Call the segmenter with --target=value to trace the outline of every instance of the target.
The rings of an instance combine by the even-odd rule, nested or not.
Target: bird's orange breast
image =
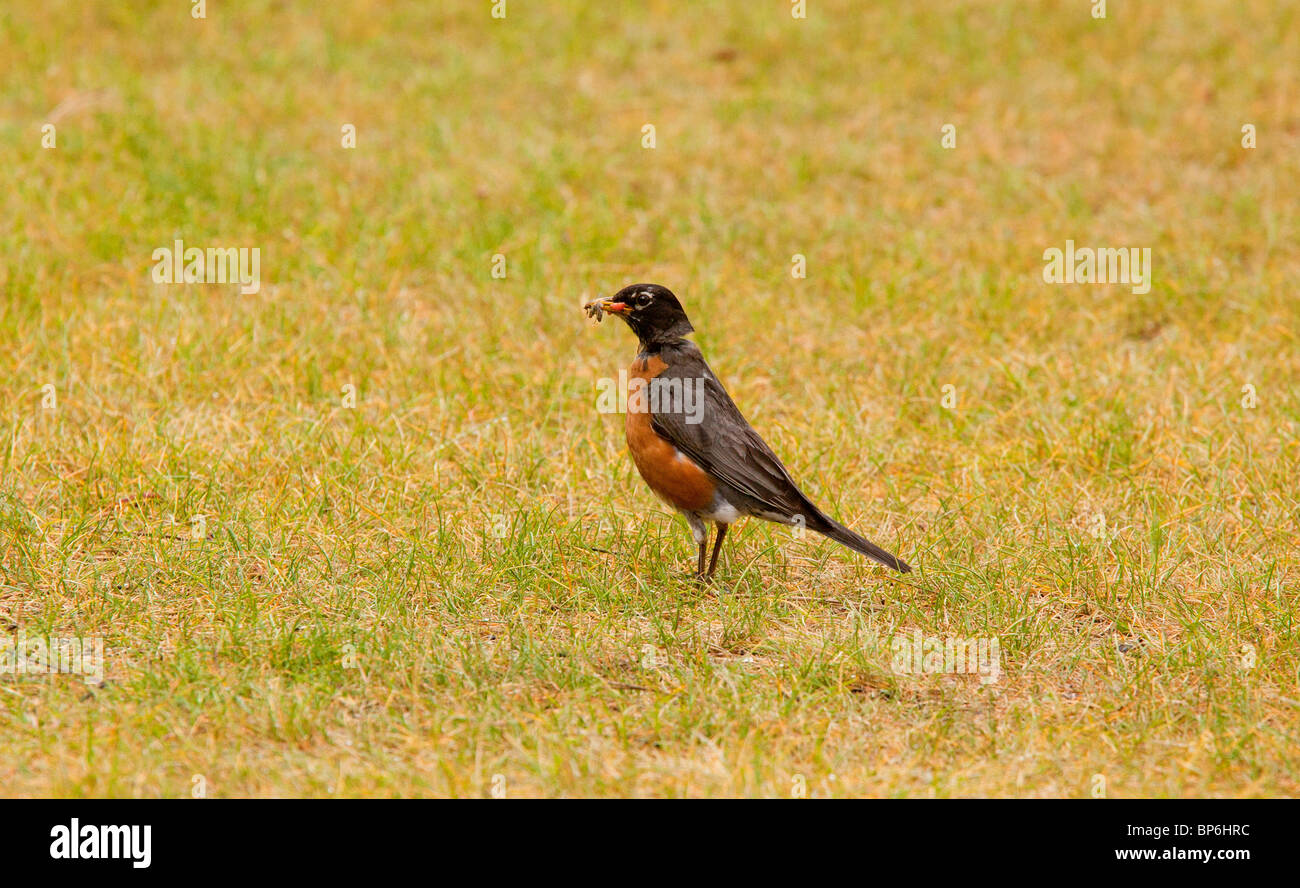
[[[653,430],[651,421],[649,389],[650,382],[668,367],[657,355],[636,359],[629,369],[629,399],[625,428],[628,446],[639,472],[650,488],[667,503],[679,509],[697,511],[707,508],[713,502],[715,485],[705,472],[692,460]]]

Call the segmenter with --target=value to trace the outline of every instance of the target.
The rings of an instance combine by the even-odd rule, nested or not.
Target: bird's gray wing
[[[652,382],[652,392],[658,388],[658,410],[652,410],[652,428],[698,464],[705,472],[742,496],[744,501],[732,505],[759,516],[790,525],[801,515],[814,530],[824,516],[797,487],[779,458],[750,426],[692,342],[663,355],[668,366]]]

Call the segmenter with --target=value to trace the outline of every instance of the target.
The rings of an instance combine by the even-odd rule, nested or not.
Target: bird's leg
[[[715,570],[723,540],[728,530],[729,525],[717,521],[717,533],[709,566],[706,578],[711,578]],[[703,572],[703,545],[701,548],[701,572]]]
[[[696,513],[684,513],[691,530],[693,538],[698,547],[698,559],[695,580],[702,582],[705,578],[705,570],[708,536],[708,526]]]

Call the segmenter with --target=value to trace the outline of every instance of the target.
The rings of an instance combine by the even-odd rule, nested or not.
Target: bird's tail
[[[813,528],[829,538],[851,549],[869,557],[885,566],[903,573],[912,572],[912,566],[844,526],[828,516],[823,516],[826,526]]]

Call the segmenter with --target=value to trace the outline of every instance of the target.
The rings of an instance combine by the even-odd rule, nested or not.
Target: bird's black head
[[[616,315],[626,322],[639,339],[643,347],[654,347],[679,340],[694,330],[676,296],[665,287],[654,284],[635,284],[624,288],[612,297],[589,303],[589,313],[592,306],[598,306],[601,311]]]

